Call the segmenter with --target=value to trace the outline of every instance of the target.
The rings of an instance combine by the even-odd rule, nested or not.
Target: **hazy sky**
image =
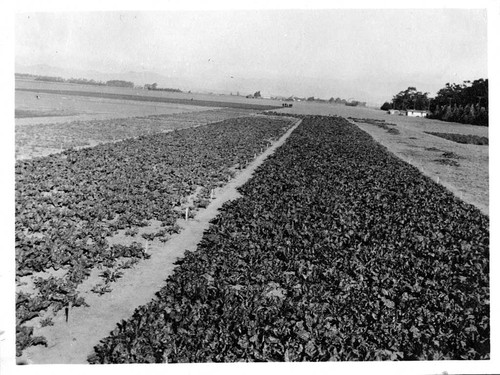
[[[15,53],[17,65],[46,64],[57,67],[108,72],[149,71],[198,83],[199,88],[230,91],[259,89],[270,94],[328,97],[352,97],[377,103],[410,86],[433,94],[446,83],[487,77],[487,33],[486,10],[458,9],[401,10],[301,10],[124,12],[62,13],[21,13],[16,15],[15,32]]]

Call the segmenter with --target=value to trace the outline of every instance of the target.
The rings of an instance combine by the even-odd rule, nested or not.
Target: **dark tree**
[[[432,99],[430,104],[431,116],[433,118],[442,120],[479,125],[488,125],[488,107],[489,103],[488,96],[488,79],[479,79],[474,81],[464,81],[463,84],[454,84],[446,83],[445,87],[439,90],[435,98]]]
[[[388,102],[384,102],[384,103],[381,107],[380,109],[386,111],[390,109],[391,109],[391,104]]]
[[[409,109],[424,110],[428,109],[429,105],[428,93],[423,93],[419,91],[414,87],[409,87],[405,90],[400,92],[396,95],[393,98],[392,104],[394,109],[406,110]]]
[[[105,82],[107,86],[122,87],[129,87],[133,88],[134,87],[134,83],[129,81],[117,80],[110,80]]]

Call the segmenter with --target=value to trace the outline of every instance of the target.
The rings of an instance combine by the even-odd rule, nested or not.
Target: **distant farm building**
[[[282,103],[282,107],[293,107],[293,104],[289,103],[291,104],[287,103]]]
[[[406,113],[407,116],[414,117],[427,117],[427,111],[425,110],[407,110]]]
[[[405,115],[411,117],[427,117],[428,113],[428,111],[424,110],[413,110],[415,109],[405,110],[390,109],[386,112],[391,115]]]

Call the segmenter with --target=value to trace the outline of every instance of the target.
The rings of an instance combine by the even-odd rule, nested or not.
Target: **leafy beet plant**
[[[168,236],[180,232],[180,227],[175,223],[180,214],[175,208],[201,187],[205,193],[229,180],[233,174],[233,166],[240,160],[251,160],[256,152],[267,144],[267,139],[281,136],[291,126],[290,119],[275,119],[262,116],[231,119],[209,125],[140,137],[80,150],[67,150],[60,154],[16,162],[16,276],[21,277],[52,269],[67,269],[65,277],[39,281],[39,296],[45,296],[56,312],[68,303],[83,304],[75,292],[77,286],[89,275],[92,268],[114,267],[119,259],[131,260],[123,268],[131,267],[136,261],[151,257],[140,243],[110,245],[107,240],[122,228],[131,236],[138,233],[138,227],[144,227],[152,220],[160,221],[163,227],[159,232],[144,236],[151,240],[158,238],[167,242]],[[107,284],[117,278],[120,273],[104,273],[105,285],[94,290],[101,294],[111,290]],[[28,336],[32,331],[20,331],[19,338]],[[32,341],[23,338],[23,347]],[[200,207],[207,207],[204,200]]]
[[[241,189],[242,197],[224,205],[195,252],[188,252],[152,302],[138,308],[131,318],[122,322],[97,347],[88,362],[95,363],[282,361],[411,360],[488,359],[490,348],[489,298],[489,220],[479,210],[461,201],[410,165],[396,158],[357,127],[338,117],[309,116]]]

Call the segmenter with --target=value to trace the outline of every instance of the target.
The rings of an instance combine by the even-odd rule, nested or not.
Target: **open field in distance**
[[[219,103],[225,103],[229,106],[234,107],[261,109],[270,109],[265,107],[281,106],[281,102],[268,99],[251,99],[243,96],[206,94],[196,93],[184,93],[145,90],[140,88],[129,88],[85,85],[23,80],[16,80],[16,91],[50,92],[53,93],[72,93],[80,96],[84,95],[100,97],[117,98],[124,98],[141,101],[162,102],[173,102],[187,104],[198,104],[206,106],[224,106]]]
[[[23,125],[47,123],[60,123],[77,120],[101,120],[113,118],[141,117],[152,115],[161,115],[188,112],[207,111],[207,107],[167,103],[140,102],[120,99],[97,98],[80,96],[53,94],[44,93],[39,95],[40,99],[37,99],[37,94],[30,91],[21,91],[17,90],[15,94],[15,105],[16,113],[21,114],[22,117],[16,116],[16,125]]]

